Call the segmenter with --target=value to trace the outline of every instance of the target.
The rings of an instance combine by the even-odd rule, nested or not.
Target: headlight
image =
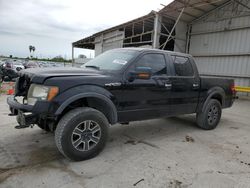
[[[46,86],[34,84],[30,84],[32,85],[30,87],[28,93],[27,101],[29,105],[33,105],[37,102],[36,101],[40,100],[44,101],[45,100],[50,101],[58,94],[59,90],[59,88],[54,86]]]

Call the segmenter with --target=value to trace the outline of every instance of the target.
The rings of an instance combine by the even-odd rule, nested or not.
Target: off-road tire
[[[98,155],[102,151],[105,146],[108,137],[109,127],[109,123],[107,119],[104,114],[99,111],[92,108],[84,107],[80,107],[82,108],[77,108],[70,111],[62,117],[57,126],[55,133],[55,139],[56,145],[58,149],[65,157],[74,161],[80,161],[89,159],[94,157]],[[99,127],[100,133],[99,137],[99,141],[93,147],[86,151],[81,151],[77,149],[72,140],[74,132],[78,126],[82,123],[84,123],[84,129],[85,127],[85,122],[89,122],[88,121],[92,122],[96,122]],[[85,149],[85,143],[81,143],[84,144],[83,148]],[[88,145],[90,143],[88,140]]]
[[[210,100],[206,105],[203,111],[198,113],[197,113],[196,117],[196,121],[198,126],[199,127],[205,130],[211,130],[216,128],[221,118],[222,110],[221,104],[218,100],[214,99],[210,99]]]

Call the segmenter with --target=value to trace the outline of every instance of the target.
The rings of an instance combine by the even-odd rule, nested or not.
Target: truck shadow
[[[17,135],[17,134],[9,136],[8,139],[0,140],[0,173],[11,169],[27,167],[64,159],[64,158],[58,151],[55,145],[54,138],[54,134],[50,133],[46,133],[38,128],[34,128],[34,130],[25,132],[24,130],[22,134]],[[142,143],[152,147],[158,148],[154,141],[165,139],[172,139],[178,137],[183,138],[183,134],[187,132],[193,131],[198,129],[195,124],[195,118],[192,116],[185,116],[181,117],[167,118],[151,120],[146,121],[134,122],[128,125],[115,125],[111,127],[110,132],[110,136],[106,147],[110,154],[109,155],[117,150],[123,145],[123,147],[130,147],[123,144],[130,144],[135,145],[138,143]],[[100,160],[101,155],[97,160]]]
[[[50,133],[46,133],[38,128],[34,128],[34,130],[25,132],[24,130],[22,134],[18,134],[13,135],[13,134],[6,139],[0,141],[0,171],[12,170],[12,169],[25,167],[32,166],[40,164],[54,160],[62,158],[55,145],[54,140],[54,135]]]
[[[157,148],[159,147],[155,144],[159,141],[166,140],[166,141],[179,139],[181,141],[185,138],[186,134],[196,131],[201,131],[196,125],[195,121],[195,117],[191,115],[192,116],[184,116],[168,118],[159,119],[151,120],[146,121],[134,122],[128,125],[116,125],[111,128],[110,138],[109,142],[113,142],[116,144],[112,144],[112,147],[119,147],[123,144],[130,144],[135,145],[141,143]]]
[[[113,135],[126,132],[126,133],[139,134],[146,137],[155,133],[158,137],[157,133],[160,132],[165,132],[163,133],[167,136],[171,136],[173,134],[177,134],[181,132],[185,132],[187,130],[196,130],[198,129],[196,125],[195,118],[195,116],[191,115],[187,116],[183,116],[167,118],[158,119],[143,121],[133,122],[128,125],[124,125],[114,126],[111,129],[115,128],[111,131]]]

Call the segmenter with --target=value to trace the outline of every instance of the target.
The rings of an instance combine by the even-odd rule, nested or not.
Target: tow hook
[[[21,129],[30,127],[30,125],[19,125],[15,126],[15,129]]]
[[[34,126],[34,124],[30,124],[32,125],[19,125],[15,126],[15,129],[19,129],[28,128],[28,127],[33,128]]]
[[[36,116],[32,114],[25,115],[23,112],[19,111],[18,110],[17,121],[19,125],[14,128],[19,129],[30,127],[33,128],[34,124],[36,121]]]

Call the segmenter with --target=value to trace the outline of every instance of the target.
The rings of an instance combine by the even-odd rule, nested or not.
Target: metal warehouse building
[[[189,53],[193,55],[196,61],[199,70],[201,74],[206,75],[235,78],[236,85],[241,86],[250,86],[250,0],[176,0],[157,12],[153,11],[147,15],[97,33],[93,35],[75,42],[72,45],[72,56],[74,53],[74,48],[83,48],[95,50],[95,55],[114,48],[129,47],[139,47],[156,48],[166,50],[170,50]]]

